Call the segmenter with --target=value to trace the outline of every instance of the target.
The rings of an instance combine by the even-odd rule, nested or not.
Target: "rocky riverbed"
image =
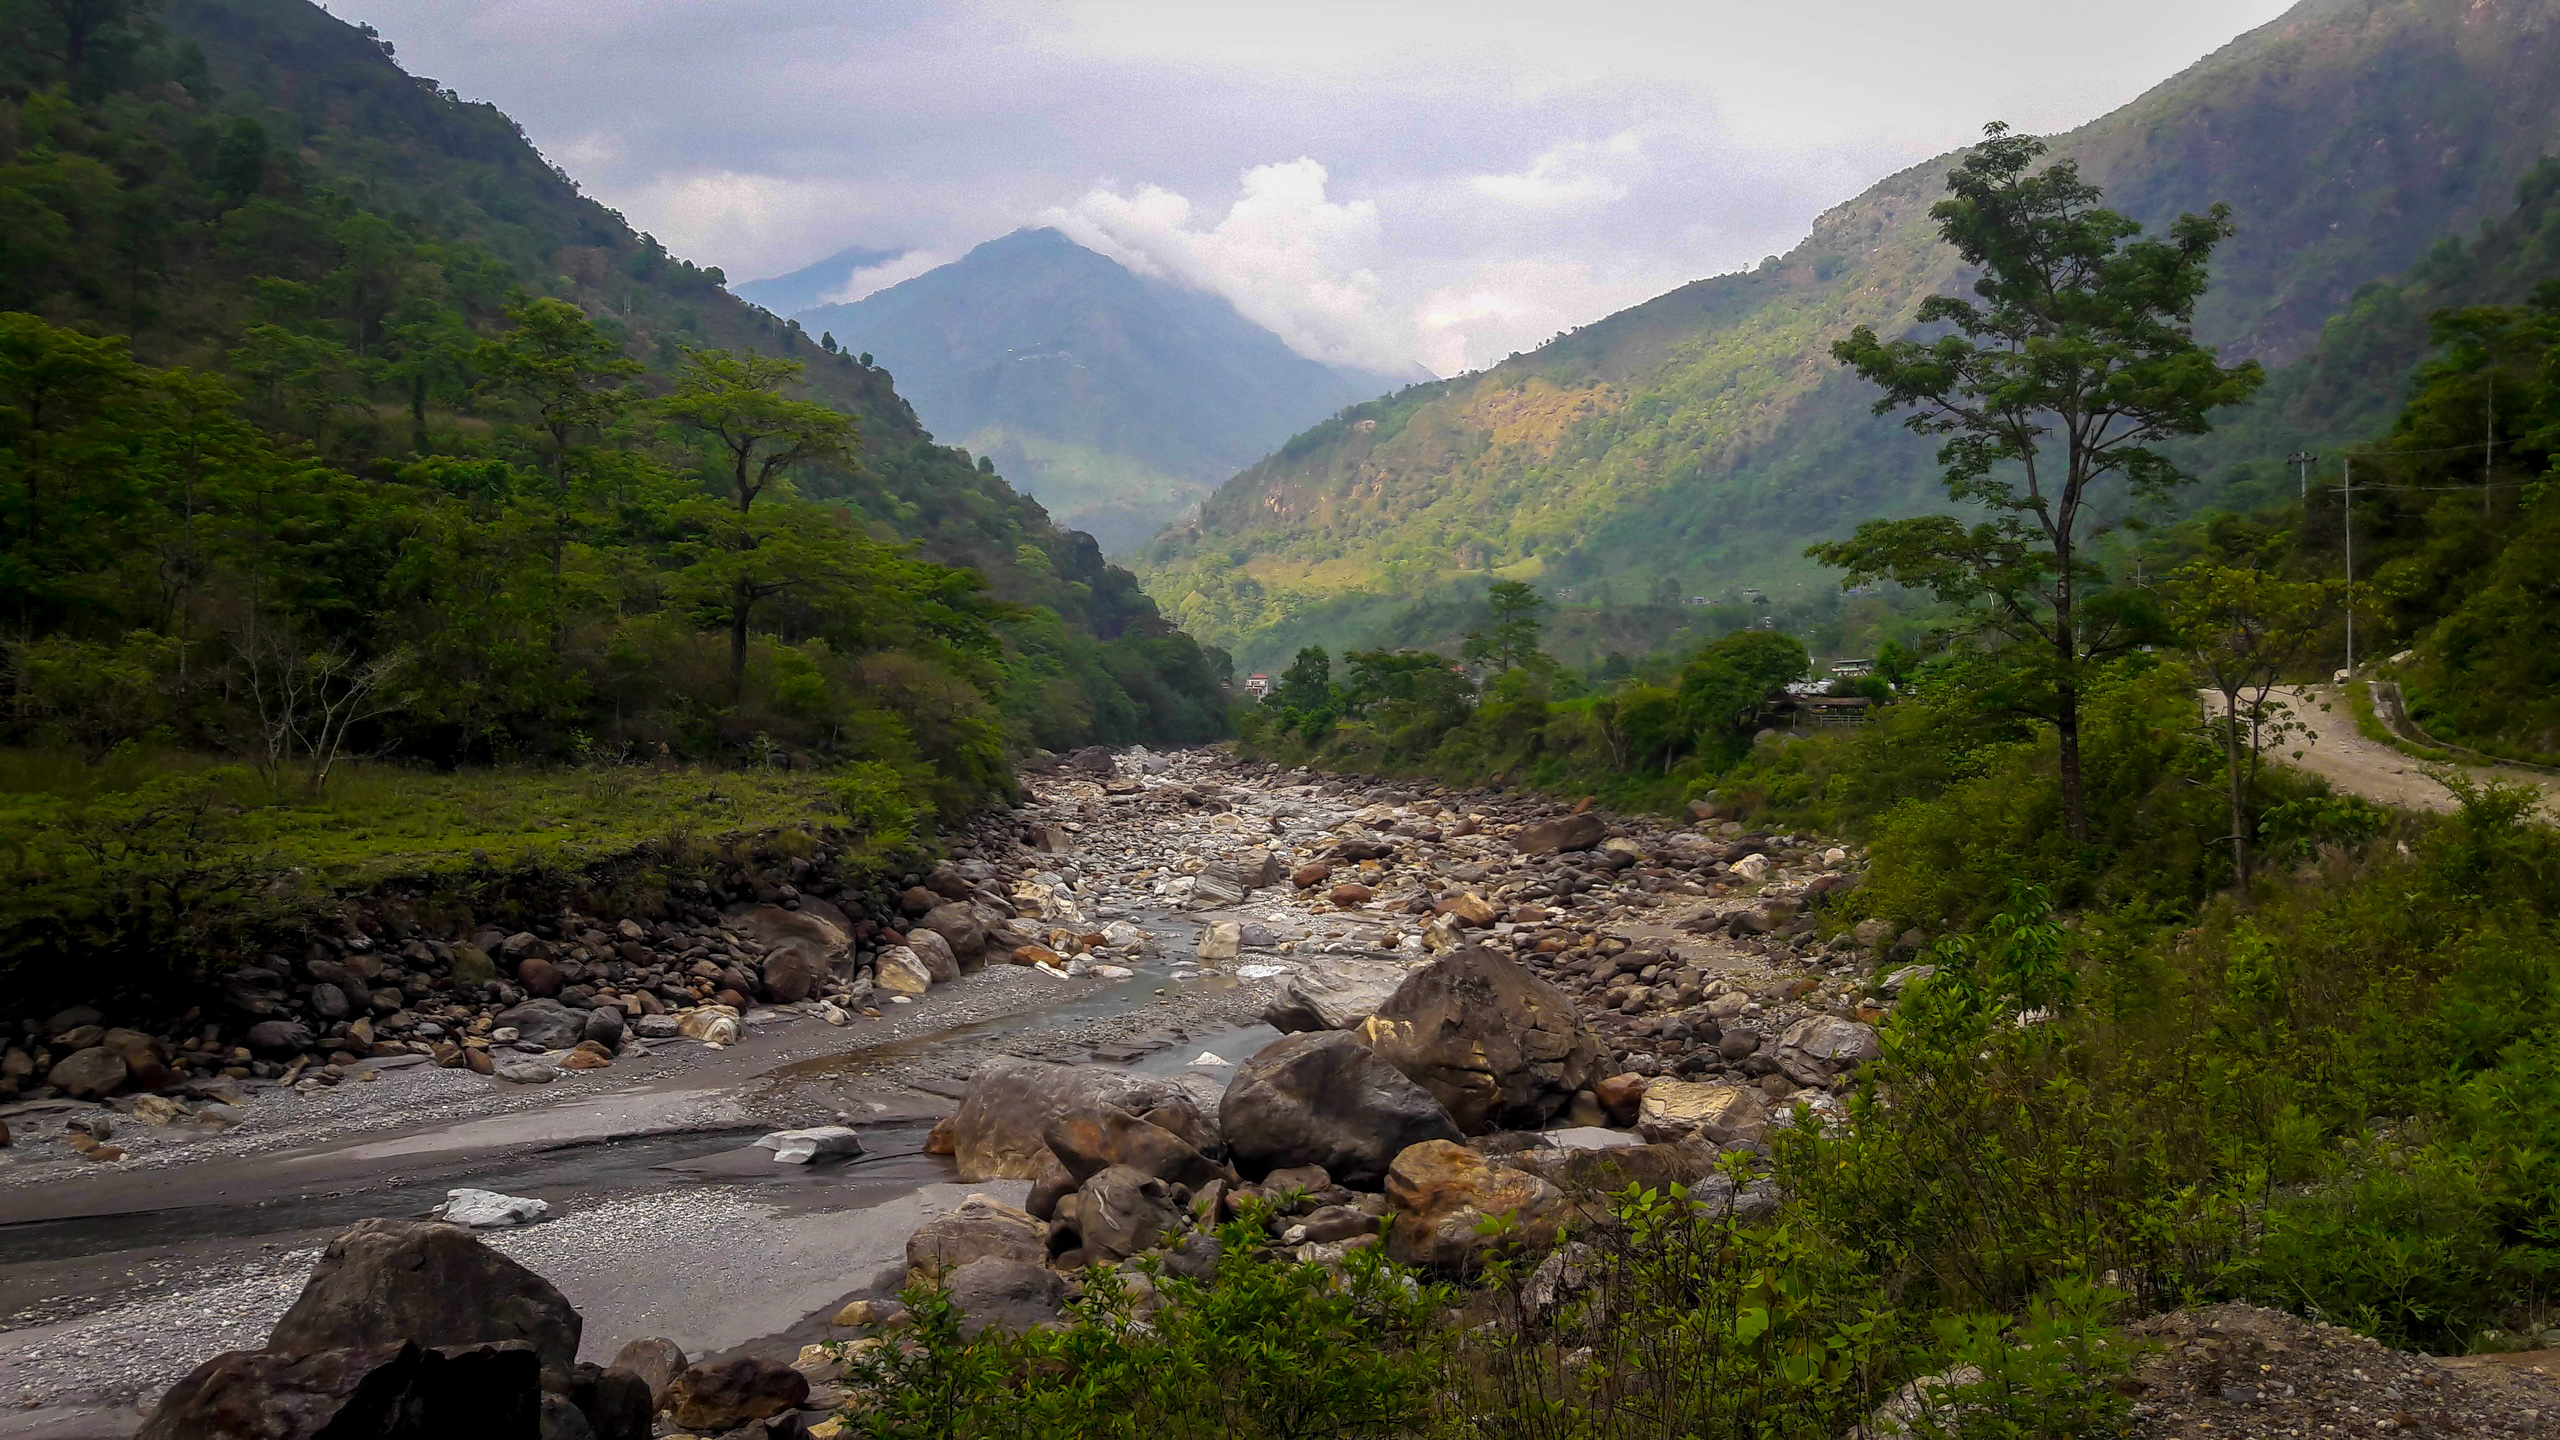
[[[421,1214],[451,1184],[543,1197],[556,1217],[503,1239],[588,1314],[586,1353],[604,1359],[630,1338],[679,1332],[691,1354],[717,1353],[785,1332],[904,1271],[911,1232],[960,1205],[960,1160],[930,1156],[924,1131],[992,1073],[1029,1061],[1099,1066],[1181,1088],[1212,1112],[1238,1068],[1279,1034],[1355,1025],[1416,971],[1462,953],[1497,956],[1567,1000],[1581,1051],[1542,1091],[1540,1124],[1678,1136],[1764,1123],[1798,1099],[1818,1103],[1874,1043],[1869,1025],[1892,1001],[1875,963],[1918,937],[1819,936],[1818,909],[1858,880],[1859,856],[1811,837],[1756,834],[1707,813],[1679,824],[1575,812],[1550,800],[1355,783],[1234,763],[1218,752],[1086,754],[1026,780],[1026,803],[956,836],[937,870],[862,888],[834,879],[824,861],[750,874],[646,916],[576,914],[506,934],[383,917],[229,981],[236,1010],[160,1034],[74,1013],[23,1034],[0,1174],[0,1360],[21,1433],[121,1433],[141,1402],[290,1302],[308,1253],[356,1214]],[[843,1168],[777,1179],[768,1157],[737,1155],[754,1131],[842,1122],[863,1132],[871,1155]],[[100,1050],[126,1075],[94,1097],[54,1080],[62,1063]],[[1524,1118],[1498,1086],[1446,1105],[1471,1128]],[[305,1026],[290,1054],[247,1043],[245,1023]],[[682,1236],[759,1235],[705,1267]],[[1007,1206],[1033,1199],[1028,1178],[973,1185]],[[385,1025],[324,1018],[342,1000]]]

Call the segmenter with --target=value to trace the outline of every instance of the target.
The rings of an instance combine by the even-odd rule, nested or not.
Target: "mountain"
[[[1721,593],[1746,585],[1803,597],[1831,583],[1800,551],[1869,517],[1942,505],[1927,445],[1867,411],[1872,394],[1828,357],[1830,342],[1862,321],[1888,333],[1909,329],[1921,299],[1956,285],[1956,264],[1927,217],[1955,155],[1898,173],[1819,218],[1805,242],[1755,270],[1695,282],[1489,369],[1360,406],[1295,437],[1217,492],[1194,524],[1167,533],[1134,559],[1151,592],[1187,627],[1266,667],[1300,643],[1366,642],[1424,600],[1497,574],[1561,591],[1605,581],[1627,595],[1665,584],[1683,593]],[[2513,186],[2560,133],[2560,0],[2308,0],[2118,110],[2055,141],[2120,207],[2155,230],[2178,213],[2229,201],[2241,230],[2217,258],[2214,289],[2196,319],[2203,339],[2281,368],[2303,356],[2363,285],[2400,274],[2443,238],[2507,208]]]
[[[1071,528],[1088,531],[1112,552],[1140,543],[1291,433],[1348,405],[1397,388],[1392,377],[1333,367],[1301,356],[1218,296],[1138,274],[1050,229],[1024,229],[978,246],[961,259],[855,302],[801,310],[795,316],[810,333],[832,332],[846,348],[874,354],[939,438],[992,458]]]
[[[825,305],[860,271],[875,268],[899,259],[905,251],[852,247],[783,275],[733,284],[730,288],[735,295],[778,315],[789,316]]]
[[[81,354],[134,393],[186,395],[143,418],[241,445],[260,476],[307,466],[295,504],[383,508],[299,519],[316,568],[282,577],[314,596],[299,624],[361,654],[371,647],[461,676],[426,697],[437,706],[508,688],[526,707],[419,740],[413,754],[521,753],[596,740],[645,704],[677,746],[727,750],[800,743],[909,761],[1021,743],[1199,739],[1223,731],[1225,700],[1205,658],[1086,536],[1065,531],[985,464],[933,440],[881,368],[825,351],[587,197],[503,113],[401,70],[380,37],[302,0],[165,0],[153,7],[10,7],[0,25],[0,315],[17,345]],[[793,476],[814,510],[786,510],[818,556],[868,555],[863,568],[826,570],[832,598],[783,580],[755,630],[759,714],[741,706],[742,686],[650,670],[689,661],[705,607],[681,572],[714,548],[685,530],[686,487],[718,483],[699,445],[646,424],[592,436],[584,513],[542,523],[557,539],[539,561],[492,548],[465,565],[415,549],[431,541],[516,546],[549,448],[487,365],[531,299],[565,302],[654,396],[674,388],[696,350],[799,361],[787,393],[843,412],[860,427],[853,457]],[[135,464],[139,442],[91,453],[60,484],[134,490],[90,497],[119,526],[82,533],[84,575],[9,560],[8,574],[89,586],[51,611],[14,610],[20,636],[63,622],[62,644],[95,644],[162,624],[120,568],[144,553],[158,510],[137,498],[171,474]],[[894,693],[906,710],[867,733],[828,707]],[[0,425],[0,470],[42,462],[32,432]],[[538,588],[515,593],[529,569],[578,586],[575,622]],[[865,586],[899,594],[895,629],[841,600]],[[68,23],[89,27],[86,49],[14,33]],[[46,424],[74,425],[84,412],[49,407]]]

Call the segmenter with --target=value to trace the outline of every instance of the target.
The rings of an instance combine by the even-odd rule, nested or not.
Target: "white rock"
[[[496,1228],[528,1223],[545,1218],[551,1206],[539,1198],[509,1196],[477,1188],[458,1188],[447,1191],[447,1200],[430,1213],[452,1224],[470,1228]]]
[[[773,1150],[776,1163],[805,1165],[813,1160],[829,1160],[859,1156],[864,1153],[858,1132],[847,1126],[825,1126],[805,1129],[780,1131],[766,1135],[754,1143],[759,1147]]]
[[[1197,954],[1205,962],[1233,960],[1240,954],[1242,946],[1242,930],[1240,922],[1220,921],[1204,927],[1198,939]]]
[[[1099,964],[1091,967],[1088,973],[1097,978],[1113,981],[1132,979],[1136,972],[1128,967],[1106,964]]]
[[[1840,847],[1834,847],[1824,851],[1823,862],[1826,868],[1836,869],[1846,864],[1849,858],[1847,850]]]
[[[1190,1065],[1197,1067],[1229,1067],[1233,1063],[1212,1052],[1204,1050]]]
[[[1292,973],[1287,967],[1267,964],[1252,964],[1239,967],[1235,972],[1239,979],[1254,980],[1272,978]]]
[[[846,1011],[831,1002],[821,1000],[814,1011],[820,1019],[829,1025],[841,1027],[847,1024],[850,1018]]]
[[[519,1084],[548,1084],[560,1077],[560,1070],[548,1062],[528,1057],[514,1057],[494,1061],[493,1072],[497,1077]]]
[[[876,961],[875,974],[878,987],[899,996],[923,995],[934,982],[925,961],[907,946],[894,946],[880,952]]]
[[[1770,862],[1765,854],[1754,853],[1732,863],[1732,873],[1752,883],[1759,883],[1768,872]]]

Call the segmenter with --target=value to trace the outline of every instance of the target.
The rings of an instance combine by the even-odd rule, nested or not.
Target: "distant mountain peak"
[[[911,252],[854,246],[786,274],[733,284],[730,289],[740,298],[785,317],[831,302],[858,272],[888,265]]]

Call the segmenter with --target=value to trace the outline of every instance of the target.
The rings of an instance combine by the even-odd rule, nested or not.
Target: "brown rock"
[[[529,956],[519,963],[516,974],[516,981],[529,995],[538,998],[556,998],[563,987],[563,979],[557,967],[550,961],[538,956]]]
[[[562,1068],[572,1070],[592,1070],[608,1068],[613,1064],[612,1052],[596,1041],[583,1041],[569,1052],[560,1062]]]
[[[899,902],[901,910],[910,917],[922,917],[942,902],[940,897],[931,890],[918,886],[908,888],[901,893]]]
[[[1498,915],[1493,906],[1482,897],[1473,893],[1464,893],[1442,898],[1434,904],[1436,913],[1453,918],[1461,925],[1471,928],[1488,928],[1496,922]]]
[[[378,1218],[362,1221],[337,1235],[325,1249],[298,1299],[270,1333],[267,1349],[281,1353],[311,1353],[333,1348],[390,1344],[405,1340],[433,1346],[523,1342],[535,1350],[547,1388],[566,1388],[583,1326],[577,1312],[547,1280],[451,1226],[429,1221]]]
[[[1534,1129],[1564,1110],[1575,1091],[1593,1087],[1601,1076],[1605,1052],[1564,993],[1508,957],[1480,947],[1454,951],[1409,976],[1358,1032],[1374,1051],[1440,1100],[1465,1133],[1477,1134],[1496,1127]]]
[[[101,1099],[124,1087],[129,1077],[128,1068],[123,1059],[112,1050],[101,1044],[75,1051],[55,1063],[47,1073],[47,1083],[78,1099],[90,1100]]]
[[[1354,908],[1368,904],[1375,896],[1369,886],[1355,882],[1334,886],[1328,893],[1329,902],[1339,907]]]
[[[441,1350],[406,1341],[287,1354],[264,1350],[230,1352],[202,1364],[166,1393],[139,1433],[143,1440],[320,1440],[324,1437],[362,1437],[366,1440],[427,1440],[459,1434],[529,1440],[536,1435],[540,1399],[538,1360],[522,1346],[475,1346]]]
[[[677,1425],[698,1431],[719,1432],[795,1410],[809,1397],[808,1378],[787,1364],[759,1357],[743,1356],[723,1361],[699,1363],[687,1369],[674,1383],[668,1395]]]
[[[1055,952],[1043,946],[1026,944],[1014,948],[1010,953],[1011,963],[1020,966],[1048,965],[1054,968],[1062,966],[1063,962]]]
[[[1043,1133],[1048,1147],[1079,1185],[1110,1166],[1123,1166],[1193,1189],[1228,1176],[1227,1170],[1170,1130],[1148,1122],[1107,1103],[1090,1109],[1065,1112],[1052,1119]]]
[[[974,1260],[991,1256],[1037,1263],[1047,1258],[1049,1227],[1028,1213],[999,1203],[984,1195],[971,1194],[951,1212],[927,1222],[911,1235],[904,1250],[910,1280],[930,1280]]]
[[[608,1368],[637,1376],[649,1389],[652,1413],[666,1406],[675,1380],[690,1366],[682,1349],[671,1340],[663,1338],[642,1338],[628,1342],[616,1355]]]
[[[1532,856],[1588,849],[1599,844],[1607,835],[1607,824],[1600,816],[1579,811],[1568,816],[1522,825],[1513,837],[1515,847],[1521,855]]]
[[[956,1153],[956,1143],[954,1137],[957,1116],[944,1116],[929,1133],[923,1145],[923,1153],[927,1155],[947,1157]]]
[[[1500,1243],[1539,1247],[1550,1244],[1571,1211],[1561,1191],[1539,1176],[1508,1167],[1497,1167],[1475,1151],[1450,1141],[1434,1140],[1411,1146],[1397,1156],[1386,1177],[1386,1196],[1396,1221],[1389,1231],[1389,1254],[1401,1263],[1459,1270],[1479,1262]],[[1484,1221],[1493,1216],[1515,1216],[1518,1224],[1506,1242],[1478,1232]]]
[[[1308,889],[1322,884],[1331,877],[1332,867],[1324,862],[1315,862],[1300,867],[1290,875],[1291,883],[1301,889]]]
[[[1676,1141],[1694,1136],[1719,1144],[1750,1143],[1764,1139],[1770,1114],[1762,1091],[1755,1086],[1657,1079],[1647,1084],[1640,1105],[1639,1126],[1647,1138],[1658,1142]]]
[[[1112,1105],[1135,1114],[1188,1099],[1171,1080],[1097,1066],[1071,1066],[1026,1061],[994,1066],[977,1075],[952,1122],[954,1153],[963,1181],[1036,1178],[1053,1161],[1044,1132],[1058,1115]]]
[[[1594,1088],[1595,1096],[1613,1126],[1626,1127],[1636,1124],[1646,1085],[1645,1077],[1631,1073],[1623,1073],[1601,1080]]]

